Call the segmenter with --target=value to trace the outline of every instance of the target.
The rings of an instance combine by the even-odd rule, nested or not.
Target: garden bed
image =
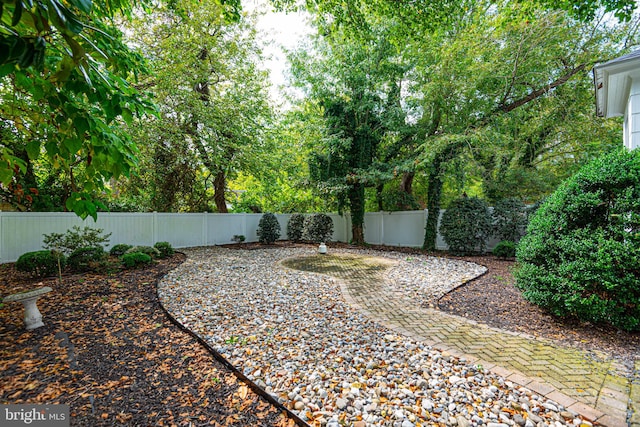
[[[184,255],[179,254],[143,269],[135,270],[114,269],[103,274],[64,275],[61,286],[54,277],[41,283],[54,289],[38,302],[45,326],[25,332],[21,305],[16,303],[6,304],[0,310],[0,339],[3,343],[0,353],[0,404],[38,403],[71,405],[71,425],[140,425],[289,426],[292,420],[285,418],[279,410],[249,389],[192,337],[173,324],[159,305],[156,294],[157,281],[184,260]],[[0,295],[4,296],[40,286],[37,281],[17,272],[12,264],[2,264],[0,268]]]

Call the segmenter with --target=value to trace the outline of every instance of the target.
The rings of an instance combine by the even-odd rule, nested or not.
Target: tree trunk
[[[415,176],[415,172],[405,172],[402,177],[400,182],[399,191],[405,195],[401,200],[400,205],[397,207],[401,210],[410,210],[414,208],[405,202],[412,199],[412,184]]]
[[[365,243],[364,238],[364,223],[365,201],[365,189],[364,184],[353,184],[349,190],[349,197],[352,226],[352,243],[356,245],[362,245]]]
[[[447,162],[456,157],[465,145],[466,140],[463,137],[452,142],[441,151],[436,154],[432,162],[428,182],[428,199],[427,203],[428,211],[428,215],[425,230],[425,235],[423,245],[423,249],[432,251],[436,249],[436,243],[438,232],[438,222],[440,211],[441,194],[443,185],[442,178],[442,168]]]
[[[226,177],[224,171],[218,171],[214,180],[214,200],[216,207],[218,213],[228,213],[228,210],[226,204],[225,192],[226,188]]]
[[[379,210],[380,212],[384,210],[382,195],[384,186],[384,184],[379,184],[376,188],[376,200],[378,208],[378,212]]]

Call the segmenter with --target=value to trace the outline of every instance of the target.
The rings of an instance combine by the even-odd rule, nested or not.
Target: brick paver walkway
[[[377,321],[398,332],[423,341],[438,349],[455,356],[465,357],[470,363],[479,364],[497,374],[537,392],[580,414],[587,419],[598,424],[613,427],[640,427],[640,361],[636,361],[634,373],[605,355],[555,345],[549,341],[493,328],[460,317],[447,314],[437,310],[421,307],[386,280],[384,272],[391,263],[389,259],[340,254],[327,256],[317,255],[285,261],[286,265],[299,269],[328,274],[341,279],[344,298],[353,306]]]

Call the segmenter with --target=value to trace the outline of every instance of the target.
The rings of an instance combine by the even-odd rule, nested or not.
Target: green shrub
[[[149,246],[133,246],[125,252],[125,254],[130,253],[134,253],[138,252],[147,254],[153,258],[157,258],[161,255],[160,254],[159,250],[153,247]]]
[[[492,213],[493,225],[493,235],[499,239],[517,243],[525,233],[528,220],[527,208],[520,198],[509,198],[500,200],[496,202]]]
[[[304,223],[303,239],[319,243],[324,243],[329,242],[333,234],[333,230],[334,226],[331,217],[323,213],[316,213],[306,217]]]
[[[100,245],[95,247],[85,247],[74,250],[69,256],[67,262],[68,266],[74,271],[79,272],[94,271],[101,267],[102,263],[105,259],[105,251]]]
[[[158,258],[164,259],[165,258],[171,257],[174,253],[175,252],[172,246],[169,242],[157,242],[154,246],[154,248],[158,250],[159,254]]]
[[[439,231],[443,238],[449,247],[449,251],[455,254],[468,254],[485,251],[488,238],[491,233],[491,216],[487,205],[483,200],[473,197],[463,197],[453,201],[449,207],[442,215]]]
[[[66,257],[61,253],[49,250],[40,250],[42,251],[28,252],[19,257],[15,265],[17,270],[23,272],[27,273],[34,277],[41,278],[54,275],[58,273],[58,257],[60,260],[60,267],[64,268],[66,264]]]
[[[516,251],[516,245],[513,241],[503,240],[498,243],[494,248],[492,252],[494,256],[502,258],[511,258],[515,257]]]
[[[638,267],[640,258],[640,150],[629,153],[624,151],[611,153],[590,163],[565,182],[545,201],[532,218],[525,235],[518,245],[516,254],[519,265],[515,275],[517,284],[526,299],[548,309],[558,316],[575,315],[580,319],[595,322],[607,322],[624,330],[640,330],[640,271]]]
[[[130,253],[126,253],[120,258],[123,265],[127,268],[136,268],[141,266],[150,264],[152,261],[152,257],[146,253],[138,252],[134,252]]]
[[[88,247],[102,247],[108,243],[111,233],[103,235],[103,229],[94,229],[87,226],[82,229],[78,226],[74,226],[64,234],[58,233],[45,234],[43,240],[45,249],[49,249],[61,252],[66,255],[68,255],[77,249]]]
[[[280,236],[281,228],[279,223],[276,217],[273,213],[264,213],[260,220],[259,225],[257,231],[258,238],[260,243],[267,244],[271,244],[278,240]]]
[[[241,243],[245,241],[246,239],[244,235],[234,235],[232,239],[231,240],[237,243]]]
[[[132,245],[124,244],[117,244],[110,249],[110,255],[118,257],[122,256],[128,250],[133,247]]]
[[[290,241],[297,242],[301,241],[303,237],[304,225],[305,218],[304,215],[297,213],[293,213],[289,219],[287,226],[287,237]]]

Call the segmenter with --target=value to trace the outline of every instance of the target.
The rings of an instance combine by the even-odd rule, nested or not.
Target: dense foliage
[[[152,257],[152,258],[156,258],[160,257],[160,252],[157,248],[149,246],[141,245],[137,246],[134,246],[128,249],[125,253],[125,254],[132,253],[143,253],[148,255]]]
[[[166,242],[158,242],[154,244],[154,248],[158,251],[159,255],[157,255],[157,258],[162,259],[171,257],[175,252],[174,249],[170,243],[165,241]]]
[[[631,152],[617,151],[593,161],[568,180],[540,207],[531,220],[527,232],[517,248],[518,269],[516,273],[517,284],[526,298],[560,316],[574,315],[581,319],[596,322],[607,322],[625,330],[640,330],[640,271],[638,267],[640,258],[640,150]]]
[[[443,214],[440,222],[439,231],[452,253],[461,254],[482,253],[486,249],[487,241],[491,233],[491,216],[486,202],[478,198],[472,197],[462,197],[452,202],[448,208]]]
[[[281,228],[276,216],[272,213],[265,213],[260,219],[257,231],[257,235],[260,243],[267,244],[272,244],[280,238]]]
[[[67,264],[72,271],[79,272],[94,271],[100,268],[107,255],[101,246],[96,246],[94,247],[81,247],[74,250],[69,256],[67,260]]]
[[[110,255],[114,256],[119,257],[126,253],[126,252],[134,246],[127,244],[116,244],[109,251]]]
[[[45,234],[43,238],[44,248],[60,252],[68,256],[71,253],[77,249],[89,247],[103,247],[108,244],[111,233],[105,234],[103,229],[96,229],[86,226],[83,229],[78,226],[74,226],[64,233],[55,233]]]
[[[493,222],[493,235],[499,239],[517,243],[525,233],[528,220],[527,206],[518,198],[509,198],[497,201],[493,206],[492,216]]]
[[[330,216],[323,213],[316,213],[306,217],[304,223],[303,239],[318,243],[325,243],[330,241],[333,234],[334,226],[332,218]]]
[[[21,255],[16,262],[15,266],[18,271],[27,273],[35,277],[42,278],[54,275],[58,272],[59,262],[62,269],[66,264],[66,257],[60,253],[49,250],[42,250],[40,251],[28,252]]]
[[[303,236],[304,227],[305,219],[304,215],[297,213],[293,213],[290,217],[287,224],[287,238],[294,242],[298,242],[302,240]]]
[[[126,253],[121,256],[120,259],[125,268],[130,268],[128,269],[140,267],[152,263],[152,257],[146,253],[138,252],[133,252],[131,253]]]
[[[492,251],[492,255],[502,258],[510,258],[515,257],[516,253],[516,245],[513,241],[503,240],[496,245]]]

